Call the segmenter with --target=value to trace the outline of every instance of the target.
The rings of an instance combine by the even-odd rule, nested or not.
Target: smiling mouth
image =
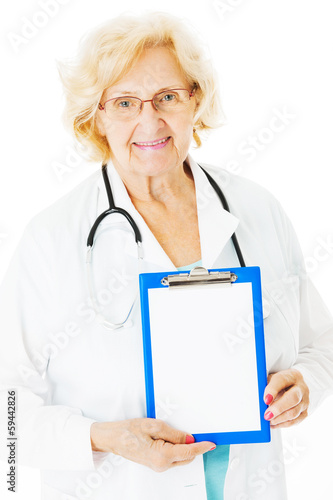
[[[152,142],[134,142],[133,144],[140,146],[156,146],[156,145],[164,143],[168,141],[171,137],[172,136],[167,136],[169,137],[163,138],[163,139]]]

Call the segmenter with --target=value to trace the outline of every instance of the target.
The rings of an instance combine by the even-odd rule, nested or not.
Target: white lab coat
[[[115,455],[91,452],[90,427],[93,421],[112,421],[145,416],[145,391],[139,301],[135,302],[132,325],[116,332],[108,331],[97,322],[89,300],[85,269],[86,241],[90,229],[98,215],[109,206],[101,173],[97,171],[75,189],[38,215],[30,222],[14,255],[2,285],[0,307],[1,336],[0,357],[2,383],[18,390],[17,405],[18,458],[21,463],[42,468],[42,498],[49,500],[89,499],[144,500],[205,500],[206,496],[202,455],[190,464],[159,473]],[[257,265],[261,268],[263,288],[265,337],[268,373],[293,367],[300,369],[310,389],[310,414],[333,390],[333,320],[305,272],[301,251],[290,222],[273,196],[260,186],[215,167],[203,165],[217,181],[228,199],[232,215],[225,211],[205,175],[190,155],[187,159],[194,175],[203,266],[207,268],[235,266],[239,265],[230,237],[235,230],[247,265]],[[111,321],[121,321],[127,313],[135,296],[137,257],[133,234],[121,216],[113,215],[106,219],[97,239],[93,261],[96,285]],[[230,460],[225,483],[225,500],[283,500],[287,498],[283,465],[283,453],[280,430],[273,430],[271,443],[231,445]],[[176,269],[132,203],[118,174],[110,162],[108,170],[116,205],[126,209],[139,225],[143,239],[143,272],[172,271]],[[264,474],[271,466],[275,471],[268,482]]]

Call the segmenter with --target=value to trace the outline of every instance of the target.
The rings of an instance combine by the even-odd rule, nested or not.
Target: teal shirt
[[[229,462],[229,452],[230,448],[229,445],[218,445],[215,450],[210,451],[204,454],[203,456],[205,479],[207,496],[207,500],[224,500],[224,484]],[[202,266],[202,261],[200,260],[192,264],[178,268],[179,271],[187,271],[197,266]]]

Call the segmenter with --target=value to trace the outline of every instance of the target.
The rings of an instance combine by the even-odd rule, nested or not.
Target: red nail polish
[[[268,406],[273,400],[273,396],[271,394],[267,394],[265,398],[265,402]]]
[[[215,449],[216,449],[216,445],[212,447],[209,451],[211,451]]]
[[[267,420],[273,419],[271,418],[275,416],[273,414],[270,410],[269,412],[265,413],[264,418]]]
[[[186,444],[190,444],[195,442],[195,438],[193,436],[189,435],[187,435],[186,438]]]

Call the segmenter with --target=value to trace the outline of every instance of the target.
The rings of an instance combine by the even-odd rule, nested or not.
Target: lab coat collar
[[[207,268],[213,268],[215,261],[234,232],[239,223],[238,219],[224,209],[219,198],[209,182],[205,174],[189,154],[185,161],[191,169],[195,183],[199,230],[201,247],[202,265]],[[116,206],[127,210],[137,224],[141,232],[142,238],[143,256],[144,260],[155,264],[163,269],[173,270],[177,269],[157,240],[140,214],[133,205],[124,184],[112,162],[109,160],[107,170]],[[98,181],[99,194],[96,217],[109,207],[102,173]]]

